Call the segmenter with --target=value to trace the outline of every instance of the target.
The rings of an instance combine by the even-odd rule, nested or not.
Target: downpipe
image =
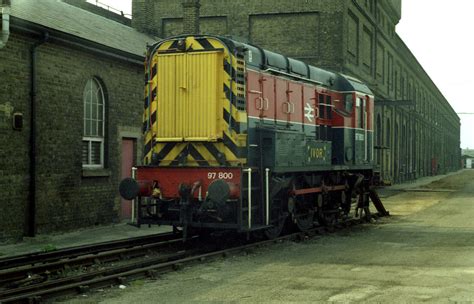
[[[36,211],[37,207],[36,200],[36,174],[37,164],[36,160],[37,148],[36,138],[37,132],[37,120],[36,116],[37,109],[36,105],[37,101],[37,48],[48,41],[49,37],[49,32],[44,32],[41,38],[32,45],[30,49],[31,62],[30,69],[30,147],[29,155],[30,161],[30,168],[29,195],[28,218],[28,236],[33,238],[36,234]]]
[[[10,34],[10,25],[10,2],[11,1],[7,0],[6,3],[1,6],[0,9],[2,17],[2,30],[0,36],[0,49],[4,48],[6,45],[8,41]]]

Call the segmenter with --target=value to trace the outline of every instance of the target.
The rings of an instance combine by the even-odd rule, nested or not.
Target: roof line
[[[138,65],[142,65],[145,57],[124,51],[80,37],[64,32],[60,31],[26,20],[11,15],[11,25],[12,30],[27,34],[40,35],[45,32],[50,33],[50,41],[58,42],[60,43],[87,51],[110,57]]]

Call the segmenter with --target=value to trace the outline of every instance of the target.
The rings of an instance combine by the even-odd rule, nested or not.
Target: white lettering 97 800
[[[219,179],[232,179],[233,177],[233,173],[229,172],[208,172],[207,177],[208,175],[208,179],[214,179],[218,178]]]

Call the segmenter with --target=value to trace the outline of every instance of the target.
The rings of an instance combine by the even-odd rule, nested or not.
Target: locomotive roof
[[[373,95],[370,89],[361,81],[356,78],[334,72],[310,65],[300,60],[285,56],[281,54],[273,52],[267,50],[251,44],[247,44],[224,38],[220,38],[232,49],[245,49],[245,58],[247,66],[251,66],[263,70],[267,70],[286,74],[299,78],[307,79],[337,91],[356,91],[368,94]]]
[[[197,37],[210,37],[218,39],[225,43],[230,50],[244,52],[247,66],[251,66],[260,70],[284,74],[288,76],[297,78],[312,82],[318,83],[333,90],[343,92],[355,91],[371,95],[374,95],[365,83],[353,77],[330,71],[306,64],[305,62],[276,53],[259,47],[255,45],[239,42],[225,37],[209,35],[193,35]],[[189,35],[178,36],[173,38],[187,37]]]

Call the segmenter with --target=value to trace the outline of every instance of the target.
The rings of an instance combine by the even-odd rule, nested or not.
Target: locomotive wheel
[[[265,236],[269,239],[274,239],[278,237],[282,232],[284,228],[288,215],[288,214],[284,212],[282,206],[282,202],[279,200],[273,200],[272,203],[272,218],[274,218],[273,215],[278,216],[278,220],[274,222],[272,227],[265,230],[264,232]]]
[[[282,232],[286,222],[287,216],[280,215],[280,217],[277,223],[276,222],[274,226],[265,230],[265,236],[269,239],[274,239],[278,237]]]
[[[305,214],[300,214],[295,216],[295,221],[297,226],[300,231],[304,232],[310,230],[314,225],[314,212],[309,212]]]
[[[335,226],[337,222],[337,218],[336,214],[332,213],[325,213],[321,219],[320,220],[323,225],[327,227],[333,227]]]
[[[323,225],[329,227],[333,227],[337,222],[337,214],[326,209],[331,207],[330,202],[330,196],[327,194],[321,194],[323,195],[318,195],[317,199],[318,213],[318,221]]]
[[[300,197],[299,198],[289,197],[289,206],[292,205],[294,206],[291,212],[293,213],[293,218],[294,222],[299,230],[303,232],[311,229],[314,225],[314,212],[311,208],[313,207],[306,203],[305,202],[304,198]]]

